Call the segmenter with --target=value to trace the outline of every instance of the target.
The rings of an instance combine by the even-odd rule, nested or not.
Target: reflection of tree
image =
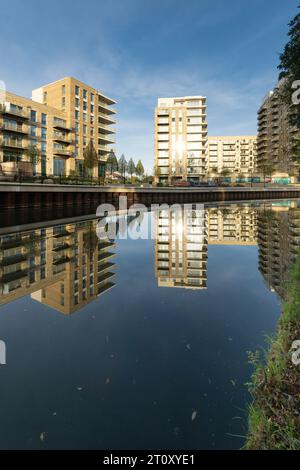
[[[90,222],[88,231],[83,234],[83,247],[85,252],[95,253],[94,252],[98,245],[99,240],[95,230],[92,224]]]

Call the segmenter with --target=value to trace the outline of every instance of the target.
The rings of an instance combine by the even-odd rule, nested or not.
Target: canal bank
[[[250,187],[212,187],[190,188],[149,188],[117,186],[61,185],[55,184],[5,183],[1,182],[0,187],[0,208],[56,207],[71,205],[96,207],[102,203],[108,203],[118,207],[120,196],[126,196],[128,206],[137,203],[146,205],[168,203],[168,204],[181,203],[238,201],[270,199],[288,199],[300,197],[300,187],[268,187],[264,188]]]
[[[299,356],[300,324],[300,297],[299,293],[300,275],[300,252],[299,252],[285,287],[285,299],[276,334],[270,341],[270,346],[265,359],[265,363],[261,364],[258,352],[249,354],[249,360],[256,367],[249,388],[253,398],[253,402],[250,406],[248,420],[248,434],[245,446],[245,450],[300,450],[300,371]]]

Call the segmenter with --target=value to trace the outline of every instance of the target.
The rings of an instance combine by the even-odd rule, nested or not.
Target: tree
[[[27,157],[32,165],[33,170],[33,174],[37,173],[36,172],[36,167],[39,162],[40,162],[41,158],[41,153],[39,149],[38,149],[36,145],[29,145],[25,152],[24,152]]]
[[[274,164],[270,162],[263,161],[260,165],[260,170],[262,171],[264,182],[264,188],[266,184],[266,177],[269,176],[271,177],[274,171]]]
[[[141,160],[138,160],[136,167],[136,174],[140,177],[142,177],[143,176],[145,171],[144,168],[143,164],[142,164]]]
[[[89,177],[92,177],[94,167],[98,165],[98,157],[97,152],[93,144],[92,140],[91,139],[89,143],[85,148],[83,153],[84,159],[84,167]]]
[[[119,160],[118,165],[118,169],[121,174],[123,178],[124,183],[125,185],[126,180],[127,162],[125,157],[124,154],[122,154]]]
[[[118,170],[118,161],[115,154],[113,150],[111,150],[108,157],[107,162],[107,166],[110,172],[111,177],[113,173],[113,172]]]
[[[131,183],[132,181],[132,175],[136,172],[136,168],[134,162],[132,158],[130,158],[127,165],[127,170],[131,177]]]
[[[221,172],[221,175],[223,179],[223,181],[230,176],[231,173],[229,169],[227,168],[223,168]]]
[[[280,56],[280,63],[278,67],[280,71],[279,80],[284,79],[282,90],[280,94],[282,98],[288,106],[292,106],[292,96],[295,90],[292,86],[292,84],[300,79],[300,16],[299,12],[289,24],[290,29],[288,33],[289,39],[285,47],[283,52]],[[300,107],[298,103],[297,107],[294,105],[291,113],[289,113],[290,124],[294,126],[300,127]]]

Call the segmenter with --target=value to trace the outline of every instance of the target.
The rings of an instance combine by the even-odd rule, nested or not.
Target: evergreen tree
[[[144,167],[141,161],[142,160],[138,160],[136,167],[136,174],[140,177],[144,175]]]
[[[93,170],[96,165],[98,165],[98,159],[97,152],[94,146],[92,141],[90,140],[89,144],[85,147],[83,154],[84,158],[84,166],[89,177],[93,176]]]
[[[126,159],[124,155],[125,154],[122,154],[119,160],[118,165],[118,169],[121,174],[123,178],[124,184],[125,184],[126,179],[127,163]]]
[[[128,162],[127,166],[127,170],[131,177],[131,183],[132,181],[132,175],[135,173],[136,169],[134,162],[132,158],[130,158],[130,160]]]

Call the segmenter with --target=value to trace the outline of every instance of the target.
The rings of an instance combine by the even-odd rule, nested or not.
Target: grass
[[[279,321],[276,334],[273,338],[269,338],[270,345],[263,364],[260,363],[258,353],[248,355],[251,362],[255,367],[249,387],[254,402],[249,406],[248,423],[248,434],[244,450],[300,450],[300,365],[293,364],[291,347],[294,340],[300,340],[300,252],[299,252],[285,287],[285,302],[283,303],[282,314]]]

